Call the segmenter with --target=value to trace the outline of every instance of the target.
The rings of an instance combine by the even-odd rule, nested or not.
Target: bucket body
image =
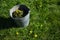
[[[24,5],[17,5],[13,7],[10,9],[10,16],[14,21],[15,19],[16,24],[21,27],[25,27],[29,25],[30,13],[30,11],[28,7]],[[18,9],[24,10],[24,12],[25,16],[20,18],[14,18],[12,14],[13,14],[13,12],[17,10]]]

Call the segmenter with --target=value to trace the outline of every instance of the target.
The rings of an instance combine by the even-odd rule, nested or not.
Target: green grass
[[[0,30],[1,28],[0,33],[0,40],[60,40],[60,0],[36,0],[38,1],[34,0],[0,0]],[[29,7],[31,12],[30,13],[30,23],[28,27],[22,28],[14,26],[11,26],[15,23],[12,22],[11,24],[11,21],[9,17],[11,17],[9,15],[9,11],[12,7],[16,5],[17,3],[27,5],[25,6]],[[34,36],[36,33],[37,37]],[[11,27],[12,28],[7,28],[7,27]],[[30,32],[30,31],[32,31],[31,35]],[[10,20],[10,21],[9,22],[9,20]]]

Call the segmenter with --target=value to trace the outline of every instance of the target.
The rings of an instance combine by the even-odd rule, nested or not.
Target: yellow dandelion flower
[[[29,33],[29,35],[32,34],[33,31],[31,30]]]
[[[17,35],[20,33],[16,32],[16,36]]]
[[[39,35],[35,34],[34,37],[37,37]]]
[[[32,33],[32,31],[29,32]]]

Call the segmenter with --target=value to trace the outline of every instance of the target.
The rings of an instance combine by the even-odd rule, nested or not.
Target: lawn
[[[0,40],[60,40],[60,0],[0,0]],[[16,5],[17,4],[23,4],[30,8],[30,12],[31,10],[30,15],[30,23],[27,27],[23,28],[18,27],[15,25],[14,20],[12,21],[11,17],[10,19],[9,11],[12,7]]]

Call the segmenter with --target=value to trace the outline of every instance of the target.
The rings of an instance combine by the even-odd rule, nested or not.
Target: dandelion
[[[35,34],[34,37],[37,37],[39,35]]]
[[[20,34],[18,33],[20,32],[16,32],[16,35]]]
[[[32,31],[29,32],[32,33]]]
[[[31,30],[29,33],[29,35],[32,34],[33,31]]]

